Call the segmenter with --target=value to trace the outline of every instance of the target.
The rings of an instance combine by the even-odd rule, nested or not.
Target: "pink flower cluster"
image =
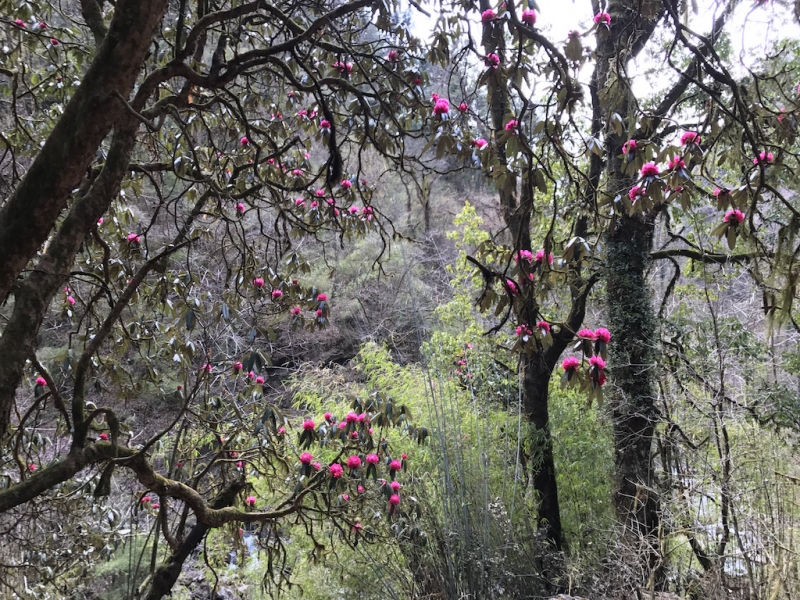
[[[532,27],[535,25],[537,19],[537,15],[535,11],[530,9],[526,9],[522,11],[521,17],[521,21],[525,24]]]
[[[740,210],[734,209],[727,212],[724,217],[724,222],[728,223],[732,225],[738,225],[744,222],[745,218],[745,214]]]
[[[694,131],[687,131],[682,134],[681,139],[681,145],[687,145],[696,144],[694,145],[700,144],[701,139],[698,133]]]
[[[773,153],[769,152],[761,152],[758,156],[753,159],[753,165],[764,164],[772,164],[774,161],[774,157]]]
[[[629,152],[635,151],[638,147],[637,141],[634,139],[630,139],[622,145],[622,154],[626,154]]]
[[[603,24],[606,26],[610,26],[611,21],[611,17],[609,13],[605,12],[598,12],[594,17],[594,24]]]
[[[444,98],[437,97],[434,102],[433,113],[440,116],[442,115],[449,114],[450,108],[450,104],[448,99]]]

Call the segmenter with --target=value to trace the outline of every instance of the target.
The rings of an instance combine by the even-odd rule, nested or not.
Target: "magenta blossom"
[[[340,465],[335,463],[330,465],[329,469],[330,473],[333,478],[337,479],[341,477],[343,473],[343,467]]]
[[[47,381],[41,376],[40,376],[36,378],[36,385],[41,386],[45,386],[47,385]]]
[[[361,460],[359,456],[353,455],[348,458],[347,467],[352,470],[360,468],[361,464]]]
[[[308,419],[303,422],[302,426],[305,431],[313,431],[315,428],[315,424],[313,420],[309,419]]]
[[[390,62],[395,62],[399,61],[400,57],[400,55],[398,51],[394,49],[393,49],[388,52],[387,56],[387,60],[392,61]]]
[[[104,441],[108,441],[109,437],[107,433],[100,433],[99,435],[99,439]]]
[[[694,131],[687,131],[682,134],[681,139],[681,145],[700,144],[701,139],[698,133]]]
[[[461,112],[467,112],[469,109],[468,105],[464,102],[461,102],[458,107],[458,110]]]
[[[342,188],[348,189],[352,188],[352,183],[350,180],[346,179],[344,180],[342,180],[341,185]]]
[[[326,301],[328,300],[328,296],[324,293],[320,293],[317,297],[317,301],[322,302]]]
[[[514,296],[518,295],[519,291],[519,289],[517,285],[513,280],[507,278],[506,283],[510,293]]]
[[[243,136],[240,140],[240,144],[243,146],[246,146],[250,144],[250,141],[247,136]]]
[[[564,359],[562,363],[562,368],[566,371],[572,371],[576,369],[580,366],[580,361],[575,357],[571,356]]]
[[[640,172],[642,177],[654,177],[659,175],[660,171],[657,165],[652,162],[648,162],[643,165]]]
[[[741,210],[735,209],[727,212],[724,218],[724,222],[734,225],[738,225],[745,221],[745,216]]]
[[[367,464],[376,465],[378,464],[379,460],[379,458],[377,454],[370,454],[366,456],[366,460]]]
[[[329,412],[325,412],[323,416],[324,420],[327,421],[331,421],[333,418],[332,414]]]
[[[238,361],[233,364],[233,369],[234,373],[238,373],[242,370],[243,366],[244,365],[240,362]]]
[[[248,506],[253,507],[256,503],[256,497],[254,496],[248,496],[245,501]]]
[[[390,498],[389,497],[389,502],[390,506],[395,507],[399,505],[401,501],[400,496],[396,494],[392,494]]]
[[[515,257],[516,262],[521,262],[519,261],[526,260],[530,264],[532,264],[534,257],[530,250],[520,250]]]
[[[628,152],[635,151],[638,147],[637,141],[634,139],[630,139],[622,145],[622,154],[627,154]]]
[[[599,328],[594,331],[595,338],[607,344],[611,341],[611,335],[608,329],[604,328]]]
[[[282,426],[278,428],[276,433],[279,435],[285,435],[286,431],[285,427]]]
[[[244,214],[246,208],[244,204],[242,203],[237,203],[235,207],[237,213],[242,214]]]
[[[498,55],[494,53],[489,53],[486,57],[485,64],[490,67],[496,69],[500,64],[500,59]]]
[[[542,263],[544,259],[545,255],[544,250],[538,250],[535,256],[535,262]],[[552,265],[554,259],[552,253],[547,254],[548,264]]]
[[[594,17],[594,23],[599,24],[601,23],[609,27],[611,22],[611,17],[609,13],[605,12],[598,12]]]
[[[537,18],[537,13],[533,10],[527,9],[522,11],[521,20],[523,23],[532,27],[535,25]]]
[[[507,132],[513,132],[517,129],[518,125],[518,121],[514,119],[512,119],[506,123],[504,127]]]
[[[320,128],[324,130],[330,130],[331,128],[331,122],[326,119],[322,119],[320,122]]]
[[[761,163],[765,163],[770,164],[774,162],[774,157],[773,153],[769,152],[761,152],[757,157],[753,159],[753,165],[757,165]]]
[[[274,289],[271,293],[273,300],[277,300],[283,297],[283,292],[279,289]]]
[[[294,316],[299,316],[301,313],[301,307],[297,306],[294,307],[290,309],[290,314]]]
[[[402,468],[402,464],[400,460],[396,459],[394,459],[390,462],[389,467],[390,471],[398,471]]]
[[[551,328],[549,323],[546,321],[538,321],[536,325],[538,329],[539,329],[546,333],[550,333]]]
[[[253,285],[257,288],[262,288],[265,284],[264,279],[260,277],[254,278]]]
[[[26,27],[26,23],[21,19],[15,19],[14,23],[17,27],[24,28]]]
[[[440,115],[449,114],[450,108],[450,104],[448,99],[442,98],[437,98],[435,102],[433,109],[433,113],[436,115]]]
[[[599,356],[595,355],[590,358],[589,362],[591,366],[596,368],[602,370],[606,368],[606,364],[603,358]]]
[[[309,452],[305,452],[301,454],[299,459],[302,464],[306,465],[310,465],[313,459],[313,455]]]
[[[360,494],[364,493],[365,489],[362,485],[359,485],[357,488],[357,492]]]
[[[673,156],[668,163],[668,168],[671,170],[677,170],[686,168],[685,162],[683,158],[678,156]]]
[[[255,379],[256,384],[263,385],[265,381],[264,377],[262,376],[257,376]]]
[[[496,18],[496,13],[495,11],[491,9],[486,9],[488,10],[483,11],[481,15],[481,20],[484,22],[488,22]]]
[[[635,202],[640,196],[644,194],[645,189],[642,186],[636,185],[629,190],[628,195],[631,202]]]
[[[127,236],[127,241],[132,244],[137,243],[137,245],[140,241],[140,237],[138,234],[134,233],[129,233]]]
[[[482,150],[488,146],[488,142],[484,139],[483,138],[479,138],[472,141],[472,145],[480,150]]]
[[[515,333],[517,337],[522,337],[526,335],[532,335],[532,330],[526,325],[518,325],[515,329]]]
[[[401,488],[401,484],[397,481],[392,481],[390,485],[391,489],[396,492],[400,490]]]
[[[316,471],[320,471],[322,467],[322,465],[318,462],[313,462],[312,464],[312,468]]]
[[[580,339],[589,340],[595,341],[596,335],[594,331],[590,329],[581,329],[577,334]]]

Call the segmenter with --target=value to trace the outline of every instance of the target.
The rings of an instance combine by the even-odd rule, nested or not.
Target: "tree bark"
[[[79,187],[96,155],[100,145],[126,110],[118,94],[125,98],[130,95],[150,46],[155,29],[160,22],[168,0],[120,0],[116,5],[112,22],[82,82],[67,105],[64,112],[28,171],[0,211],[0,299],[5,300],[9,295],[16,279],[46,239],[67,203],[72,190]]]

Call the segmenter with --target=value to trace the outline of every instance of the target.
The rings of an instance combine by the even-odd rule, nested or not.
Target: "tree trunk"
[[[168,0],[122,0],[116,4],[114,17],[91,65],[38,155],[0,212],[0,301],[7,299],[16,279],[46,239],[59,216],[66,206],[72,190],[79,187],[96,156],[99,146],[126,110],[121,98],[128,98],[137,79],[151,43],[154,31],[161,20]]]
[[[634,536],[633,542],[644,542],[647,557],[648,575],[652,575],[658,559],[659,500],[654,485],[652,449],[655,425],[658,419],[652,373],[655,355],[655,318],[645,274],[649,260],[652,238],[652,225],[640,216],[620,218],[611,234],[607,248],[607,301],[609,324],[616,341],[609,348],[613,373],[613,390],[610,399],[615,450],[616,486],[614,504],[620,521],[628,534]]]
[[[542,353],[522,356],[523,368],[523,405],[525,414],[534,427],[531,447],[535,462],[539,467],[534,469],[533,487],[538,496],[539,504],[537,518],[538,529],[544,532],[547,538],[558,551],[562,549],[563,537],[554,460],[552,439],[549,427],[549,384],[553,370],[545,363]]]
[[[207,525],[197,522],[186,537],[172,554],[153,574],[146,600],[159,600],[170,593],[180,574],[186,559],[195,551],[211,528]],[[213,509],[221,509],[232,505],[237,495],[244,487],[244,480],[237,480],[229,485],[212,503]]]

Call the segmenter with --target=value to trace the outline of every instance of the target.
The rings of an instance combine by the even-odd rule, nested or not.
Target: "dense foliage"
[[[160,598],[167,594],[303,595],[313,597],[541,597],[580,590],[594,596],[631,598],[670,590],[694,598],[777,598],[798,593],[795,486],[800,476],[792,451],[800,425],[797,293],[800,215],[797,197],[800,48],[794,29],[763,35],[794,16],[782,2],[583,2],[563,37],[545,18],[560,8],[536,3],[347,1],[86,0],[55,3],[0,0],[0,328],[0,583],[3,594],[18,598],[88,596]]]

